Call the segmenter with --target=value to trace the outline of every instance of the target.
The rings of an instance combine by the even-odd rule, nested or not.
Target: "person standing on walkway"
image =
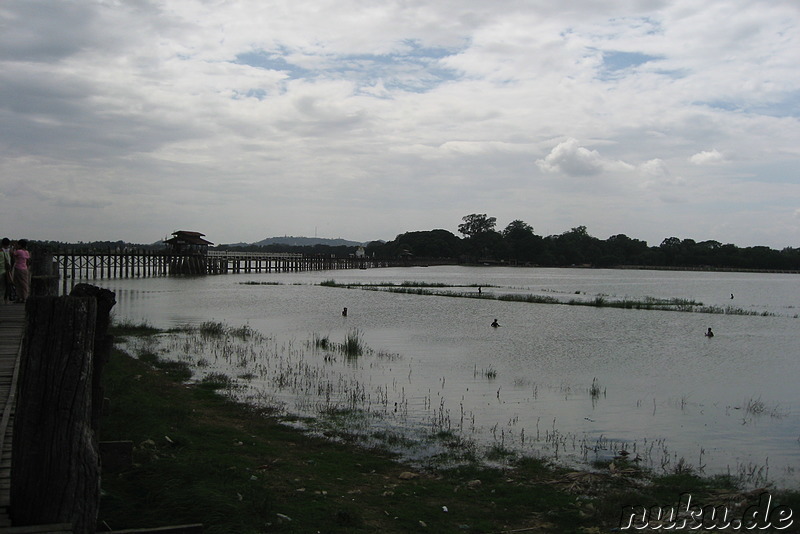
[[[10,297],[10,288],[13,283],[11,279],[12,273],[12,269],[10,251],[10,241],[6,236],[0,243],[0,293],[2,293],[2,304],[8,304]]]
[[[30,254],[27,250],[27,240],[23,239],[18,241],[17,249],[12,253],[13,265],[13,280],[16,290],[18,299],[17,300],[18,303],[25,303],[28,297],[30,286],[30,275],[29,271],[30,261]]]

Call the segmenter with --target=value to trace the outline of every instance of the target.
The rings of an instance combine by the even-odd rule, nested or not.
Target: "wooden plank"
[[[12,448],[13,425],[15,406],[16,383],[18,378],[19,358],[24,328],[25,306],[4,306],[0,305],[0,386],[0,443],[0,473],[3,477],[0,481],[0,532],[14,534],[10,529],[11,523],[7,510],[10,504],[10,471]],[[55,531],[46,529],[33,531],[37,533]],[[17,534],[24,534],[24,532],[17,531]]]

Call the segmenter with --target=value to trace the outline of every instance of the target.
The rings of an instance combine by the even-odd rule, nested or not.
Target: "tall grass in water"
[[[320,335],[321,334],[313,333],[313,346],[319,349],[327,350],[331,347],[331,343],[329,337]]]
[[[346,335],[344,344],[342,346],[342,351],[346,356],[351,358],[360,356],[365,352],[365,347],[360,330],[356,329],[352,329]]]
[[[227,329],[224,323],[216,321],[205,321],[200,325],[199,330],[200,334],[205,337],[210,338],[216,338],[224,336],[226,333]]]
[[[597,379],[596,376],[593,380],[589,390],[590,396],[594,399],[598,399],[601,394],[601,390]]]

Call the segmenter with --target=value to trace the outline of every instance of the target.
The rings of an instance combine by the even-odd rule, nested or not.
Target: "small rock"
[[[409,480],[413,479],[418,478],[419,475],[415,473],[409,472],[403,472],[398,475],[398,479],[405,480]]]
[[[478,487],[482,485],[482,484],[481,480],[477,479],[466,482],[468,487],[473,489]]]

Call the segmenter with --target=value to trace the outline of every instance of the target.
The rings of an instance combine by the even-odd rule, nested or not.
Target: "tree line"
[[[458,229],[461,237],[442,229],[408,232],[399,235],[392,241],[374,241],[366,245],[365,252],[369,258],[392,261],[439,262],[474,264],[526,265],[551,267],[572,266],[611,267],[635,266],[654,267],[800,271],[800,248],[788,247],[778,251],[765,246],[743,247],[711,240],[699,241],[669,237],[656,246],[650,246],[644,241],[620,233],[603,240],[590,235],[585,226],[579,226],[557,235],[543,236],[536,234],[532,226],[521,220],[514,220],[499,232],[496,228],[496,218],[481,214],[471,214],[463,217]],[[163,250],[163,242],[136,245],[120,241],[104,241],[69,243],[50,241],[31,241],[33,248],[46,251],[97,252],[134,250]],[[308,246],[282,244],[258,245],[253,244],[240,246],[225,245],[211,248],[260,252],[285,252],[342,257],[356,255],[358,247],[343,245],[332,246],[320,244]]]
[[[501,231],[496,231],[496,218],[481,214],[465,215],[457,229],[463,238],[443,229],[403,233],[390,242],[372,242],[366,248],[367,256],[382,259],[410,258],[434,261],[455,260],[462,263],[555,266],[586,266],[599,267],[640,266],[690,268],[779,270],[800,270],[800,249],[788,247],[779,251],[765,246],[743,247],[711,240],[703,241],[673,237],[666,238],[657,246],[650,246],[644,241],[620,233],[604,240],[591,236],[585,226],[579,226],[557,235],[543,236],[536,234],[532,226],[521,220],[514,220]]]

